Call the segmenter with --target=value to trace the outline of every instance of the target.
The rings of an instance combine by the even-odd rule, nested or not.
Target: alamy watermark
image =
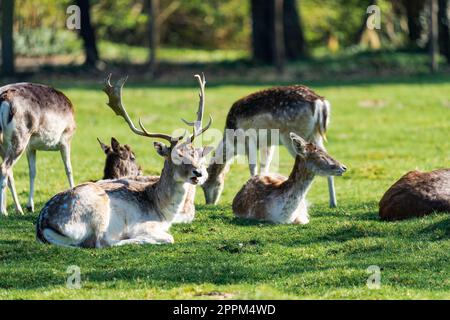
[[[81,270],[79,266],[74,265],[71,265],[67,268],[66,272],[69,276],[67,278],[66,283],[66,287],[69,289],[80,289],[81,287]]]
[[[375,5],[371,5],[367,8],[366,13],[369,14],[369,15],[366,21],[366,25],[369,30],[373,30],[375,29],[380,30],[381,28],[381,10],[379,6]]]
[[[381,269],[379,266],[375,265],[371,265],[366,269],[366,273],[369,273],[370,275],[367,280],[366,284],[369,289],[380,289],[381,287]]]
[[[67,8],[66,13],[68,16],[66,20],[66,27],[70,30],[80,30],[81,28],[81,10],[79,6],[75,5],[71,5]]]

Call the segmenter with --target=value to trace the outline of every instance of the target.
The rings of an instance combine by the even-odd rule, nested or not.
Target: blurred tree
[[[274,50],[276,41],[275,32],[275,4],[276,0],[251,0],[252,30],[252,40],[253,58],[257,61],[265,63],[274,63],[276,59]],[[295,0],[284,0],[282,16],[283,16],[283,33],[284,37],[283,41],[286,57],[292,60],[297,59],[306,55],[306,45],[297,8],[297,4]]]
[[[439,44],[438,39],[439,41],[438,30],[438,0],[428,0],[430,16],[430,36],[429,43],[430,58],[431,71],[433,72],[437,71],[438,67]]]
[[[420,38],[422,34],[422,26],[420,20],[420,16],[425,6],[425,0],[400,0],[405,9],[407,17],[408,24],[409,36],[410,45],[417,46],[417,42]],[[395,1],[397,0],[392,0]]]
[[[440,53],[446,57],[448,63],[450,63],[450,19],[449,15],[450,7],[450,0],[439,0],[438,18],[439,22],[439,43]]]
[[[85,57],[85,65],[91,66],[95,66],[96,62],[98,61],[99,57],[94,29],[91,22],[90,11],[90,0],[76,0],[76,4],[80,7],[81,15],[81,24],[80,35],[82,38],[84,43]]]
[[[14,56],[13,28],[14,12],[14,0],[2,0],[0,3],[1,13],[2,33],[1,31],[2,47],[2,73],[5,75],[11,75],[15,73]]]
[[[274,35],[275,39],[274,44],[274,55],[275,65],[278,73],[281,74],[284,72],[284,68],[286,53],[285,55],[284,34],[284,13],[283,15],[284,7],[284,0],[275,0],[274,10],[275,8],[274,17]]]
[[[147,0],[147,4],[149,13],[149,31],[150,35],[149,40],[149,47],[150,51],[149,58],[149,70],[153,75],[156,71],[157,57],[157,51],[159,44],[160,34],[159,21],[158,16],[159,18],[159,7],[160,5],[159,0]]]

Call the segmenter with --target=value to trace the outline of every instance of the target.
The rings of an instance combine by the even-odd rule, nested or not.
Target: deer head
[[[292,144],[297,155],[302,160],[299,165],[303,167],[317,175],[326,176],[341,176],[347,169],[345,165],[343,165],[338,161],[334,159],[324,150],[318,147],[314,144],[306,141],[301,137],[296,134],[291,132],[290,137],[292,141]]]
[[[204,91],[206,80],[198,75],[194,76],[198,79],[200,87],[200,101],[197,113],[197,120],[193,123],[183,120],[188,125],[193,127],[193,134],[184,141],[185,134],[177,137],[173,137],[169,135],[160,133],[150,133],[143,125],[141,119],[139,119],[139,129],[134,125],[125,108],[122,101],[122,93],[126,78],[119,79],[114,86],[110,83],[111,74],[105,81],[104,92],[108,95],[109,99],[108,105],[117,115],[122,117],[128,124],[132,132],[143,137],[153,138],[166,140],[168,144],[158,142],[154,142],[154,147],[160,156],[165,157],[165,167],[170,170],[175,181],[180,182],[187,182],[195,185],[203,183],[207,178],[206,164],[205,157],[212,149],[208,147],[204,148],[202,147],[198,148],[194,147],[193,143],[194,139],[206,131],[211,126],[212,118],[210,117],[209,124],[202,129],[202,122],[204,107]]]
[[[138,176],[142,174],[141,169],[136,160],[135,155],[130,146],[126,145],[122,145],[112,136],[110,146],[105,144],[97,138],[101,148],[106,155],[106,158],[104,170],[104,175],[103,179],[117,179],[122,178],[128,176]]]

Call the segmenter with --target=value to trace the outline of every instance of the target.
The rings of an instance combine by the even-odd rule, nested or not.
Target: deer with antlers
[[[45,243],[73,247],[88,247],[97,248],[130,244],[158,244],[173,243],[174,239],[169,233],[169,229],[175,217],[182,209],[189,191],[189,185],[200,185],[207,179],[205,156],[210,150],[206,148],[197,148],[193,146],[194,139],[206,131],[212,123],[212,117],[206,126],[202,129],[202,119],[204,108],[204,79],[196,76],[200,84],[200,100],[197,120],[193,125],[193,134],[185,140],[183,136],[175,137],[165,134],[148,132],[139,118],[139,129],[134,125],[122,102],[122,90],[126,79],[121,79],[113,87],[108,77],[104,90],[109,98],[108,106],[126,121],[134,134],[145,137],[166,140],[169,145],[154,141],[154,146],[158,154],[164,158],[164,164],[159,181],[144,183],[130,179],[104,180],[93,183],[86,183],[56,195],[46,203],[39,215],[37,226],[37,239]]]
[[[161,178],[158,176],[144,176],[141,167],[136,160],[136,156],[129,145],[121,145],[114,136],[111,139],[111,145],[107,145],[97,138],[101,148],[106,155],[106,158],[104,168],[104,174],[102,180],[113,179],[131,179],[139,182],[148,183],[156,183]],[[196,185],[189,185],[189,188],[183,208],[180,213],[175,216],[173,223],[191,223],[195,216],[195,207],[194,203],[196,191]]]

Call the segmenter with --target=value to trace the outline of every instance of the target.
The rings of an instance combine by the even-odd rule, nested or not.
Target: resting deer
[[[291,143],[290,132],[295,132],[324,150],[324,141],[330,118],[330,106],[329,102],[305,86],[296,85],[294,86],[276,87],[254,93],[242,98],[234,103],[227,116],[223,139],[215,151],[215,155],[208,169],[209,178],[202,186],[207,204],[217,204],[223,190],[225,175],[228,170],[230,158],[223,160],[223,156],[227,154],[231,145],[225,134],[226,129],[247,131],[251,129],[262,130],[279,129],[279,141],[272,141],[268,139],[268,143],[283,144],[294,158],[296,153]],[[269,145],[260,149],[260,162],[262,175],[268,173],[274,150],[275,145]],[[337,204],[335,193],[333,176],[329,176],[328,181],[330,206],[334,208]],[[258,169],[256,164],[249,161],[250,174],[253,176],[257,174]],[[249,135],[250,143],[259,148],[258,136]],[[244,148],[248,156],[249,145]],[[233,147],[236,151],[236,138]]]
[[[40,213],[37,225],[37,238],[42,242],[64,246],[85,247],[92,247],[96,248],[129,244],[156,244],[173,243],[174,239],[168,232],[175,216],[183,207],[190,185],[201,185],[207,177],[204,155],[209,151],[205,148],[197,148],[193,146],[194,139],[207,130],[212,122],[211,117],[207,126],[202,129],[203,103],[199,104],[198,118],[194,125],[193,134],[184,142],[184,136],[176,137],[159,133],[149,133],[139,119],[140,130],[134,125],[122,102],[122,88],[126,79],[122,79],[112,88],[108,77],[104,90],[109,96],[109,105],[117,114],[125,119],[133,133],[148,138],[164,139],[169,142],[168,146],[154,141],[155,150],[166,160],[159,180],[153,183],[144,183],[130,179],[104,180],[94,183],[86,183],[56,195],[46,204]],[[203,101],[203,89],[199,100]]]
[[[429,172],[411,171],[406,174],[386,191],[379,204],[379,214],[382,220],[400,220],[415,217],[421,217],[436,212],[446,212],[450,213],[450,169],[440,169]]]
[[[129,145],[121,145],[113,136],[111,139],[111,146],[105,144],[97,138],[103,151],[106,155],[103,180],[112,179],[121,179],[125,178],[145,183],[154,183],[158,181],[160,177],[158,176],[143,176],[141,168],[138,164],[134,153]],[[183,208],[180,213],[175,216],[173,223],[188,223],[192,222],[195,216],[195,207],[194,203],[195,197],[195,185],[190,185]]]
[[[128,145],[121,145],[113,136],[111,139],[111,146],[105,144],[97,138],[101,148],[105,152],[106,156],[103,179],[117,179],[127,177],[132,177],[141,176],[142,172],[141,168],[137,162],[136,158],[134,153]]]
[[[53,88],[39,84],[25,83],[18,83],[5,86],[0,88],[0,124],[1,136],[0,155],[3,159],[0,169],[0,213],[7,216],[6,199],[6,185],[9,184],[17,210],[23,214],[14,185],[13,167],[25,150],[26,151],[29,167],[30,191],[27,207],[34,212],[34,186],[36,174],[36,150],[51,151],[60,151],[70,187],[74,187],[70,157],[70,143],[76,127],[74,116],[74,109],[69,99],[61,92]]]
[[[322,149],[314,144],[306,142],[304,139],[294,133],[290,133],[290,138],[292,141],[292,147],[296,154],[295,163],[289,178],[278,175],[269,175],[255,176],[247,182],[234,198],[232,206],[235,215],[239,217],[273,222],[285,224],[291,223],[296,224],[307,224],[309,221],[306,199],[306,195],[316,175],[328,176],[341,175],[346,171],[346,167],[335,160]]]

